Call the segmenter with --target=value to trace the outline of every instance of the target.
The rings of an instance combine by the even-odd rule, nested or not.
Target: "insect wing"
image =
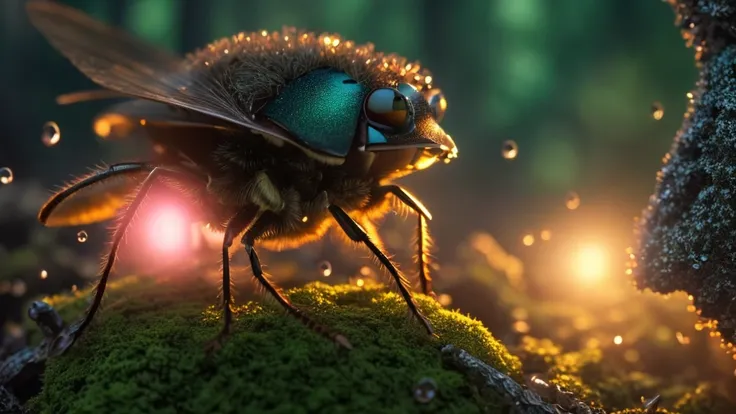
[[[262,126],[247,117],[239,108],[223,85],[211,76],[194,77],[187,67],[186,61],[167,52],[144,42],[120,30],[102,23],[75,9],[50,1],[33,0],[26,4],[31,22],[49,41],[57,49],[75,65],[79,70],[96,83],[106,88],[126,95],[174,105],[231,122],[250,129],[288,140],[288,136],[278,130]]]

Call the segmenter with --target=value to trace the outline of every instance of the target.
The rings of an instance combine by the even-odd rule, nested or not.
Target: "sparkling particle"
[[[621,345],[623,341],[623,339],[621,335],[616,335],[613,340],[614,344],[619,345]]]
[[[332,266],[330,262],[328,261],[324,261],[319,264],[319,270],[323,277],[329,277],[332,273]]]
[[[40,273],[40,278],[45,280],[46,279],[48,278],[48,272],[46,270],[42,270]]]
[[[514,331],[521,333],[527,333],[530,331],[530,327],[528,323],[525,321],[520,320],[515,322],[514,321],[513,327]]]
[[[14,178],[13,173],[11,169],[7,167],[3,167],[1,168],[0,169],[0,183],[3,184],[11,184]]]
[[[535,241],[535,239],[533,235],[531,234],[527,234],[523,236],[522,241],[523,244],[528,247],[533,245]]]
[[[662,119],[664,115],[664,109],[663,105],[659,102],[658,101],[653,103],[651,108],[653,120],[654,119],[658,121]]]
[[[50,147],[56,145],[60,141],[61,137],[60,129],[56,123],[51,121],[44,124],[42,131],[42,141],[45,146]]]
[[[502,148],[502,154],[503,158],[510,160],[515,159],[518,154],[518,146],[516,142],[512,140],[508,140],[503,143]]]
[[[363,287],[365,283],[364,279],[360,278],[359,277],[356,281],[356,285],[359,287]]]
[[[438,295],[438,302],[443,306],[449,306],[452,302],[452,296],[448,294],[442,294]]]
[[[438,388],[436,383],[433,379],[429,378],[421,378],[417,383],[414,388],[413,394],[416,401],[420,403],[425,404],[430,402],[436,397],[437,389]]]
[[[82,230],[77,233],[77,239],[79,243],[85,243],[88,239],[88,235],[86,231]]]
[[[576,210],[580,205],[581,200],[580,199],[579,195],[575,192],[571,191],[567,193],[565,203],[566,207],[570,210]]]
[[[690,338],[686,336],[681,332],[677,332],[676,334],[676,338],[678,342],[682,345],[686,345],[690,343]]]

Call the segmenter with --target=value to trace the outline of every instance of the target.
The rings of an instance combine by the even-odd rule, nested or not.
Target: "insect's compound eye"
[[[445,114],[447,107],[447,102],[444,95],[441,90],[434,88],[436,89],[430,89],[423,93],[428,103],[432,112],[434,118],[437,123],[441,122]]]
[[[382,88],[372,91],[365,102],[364,109],[365,113],[370,125],[379,130],[390,133],[397,134],[408,132],[412,129],[414,120],[414,109],[407,97],[397,90],[392,88]]]

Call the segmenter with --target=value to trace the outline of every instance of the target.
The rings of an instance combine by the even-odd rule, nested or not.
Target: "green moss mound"
[[[399,296],[381,285],[337,286],[315,283],[285,292],[293,302],[319,321],[347,336],[355,349],[348,351],[313,333],[269,301],[250,302],[238,307],[232,336],[218,353],[207,357],[203,345],[220,330],[220,316],[213,305],[216,291],[205,279],[163,281],[144,278],[127,278],[110,286],[102,314],[79,341],[64,355],[48,362],[42,393],[30,402],[33,409],[41,413],[280,413],[351,413],[374,412],[396,413],[435,412],[451,413],[504,412],[507,408],[500,398],[481,397],[476,388],[461,374],[443,367],[439,347],[451,343],[518,379],[521,363],[476,320],[442,308],[430,298],[418,295],[418,304],[432,322],[440,338],[430,338],[407,314],[407,307]],[[76,319],[86,306],[87,292],[47,299],[67,321]],[[423,377],[431,377],[437,384],[437,396],[427,404],[414,400],[413,387]]]

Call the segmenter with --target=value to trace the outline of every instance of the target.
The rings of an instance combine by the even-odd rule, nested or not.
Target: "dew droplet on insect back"
[[[58,126],[55,122],[51,121],[44,124],[42,131],[42,141],[45,146],[50,147],[56,145],[60,141],[61,137],[60,130]]]
[[[319,270],[323,277],[329,277],[332,273],[332,266],[330,262],[328,261],[324,261],[319,264]]]
[[[574,210],[578,208],[580,205],[581,200],[579,196],[576,192],[572,191],[571,191],[567,193],[565,203],[566,207],[570,210]]]
[[[80,243],[85,243],[88,239],[88,235],[86,231],[82,230],[77,233],[77,241]]]
[[[503,158],[510,160],[515,159],[518,154],[518,146],[516,142],[512,140],[506,140],[502,145],[502,154]]]
[[[436,395],[437,391],[437,384],[433,379],[429,378],[421,378],[417,383],[414,388],[413,394],[416,401],[424,404],[428,403],[434,399]]]
[[[14,178],[13,173],[11,169],[7,167],[3,167],[1,168],[0,169],[0,184],[10,184],[13,180]]]
[[[653,119],[658,121],[662,119],[664,115],[664,109],[663,105],[659,102],[658,101],[653,103],[651,107],[651,111]]]

